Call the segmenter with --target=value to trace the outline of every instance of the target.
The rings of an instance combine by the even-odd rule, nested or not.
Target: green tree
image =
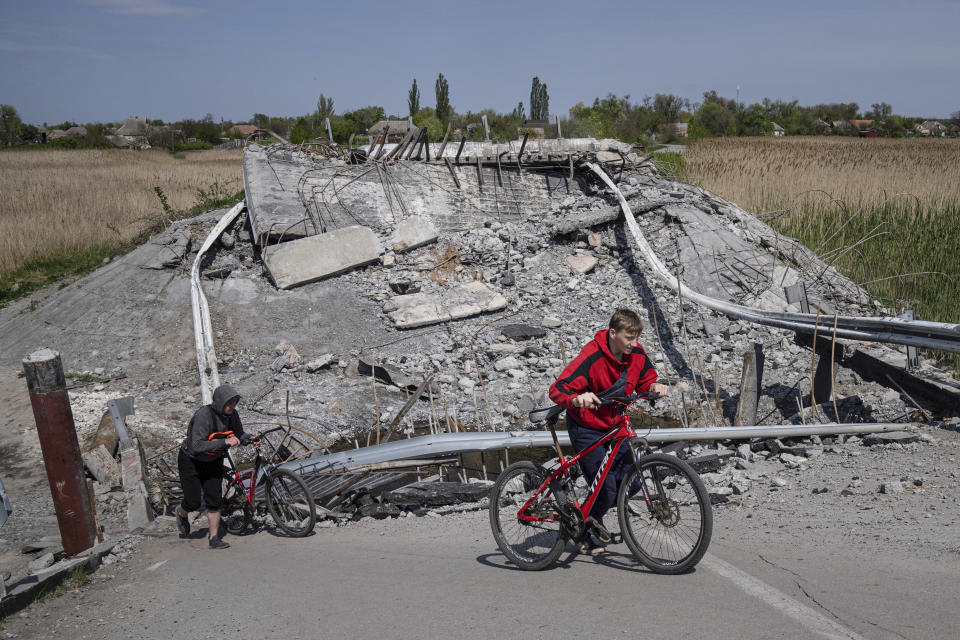
[[[546,120],[549,116],[549,98],[546,84],[541,82],[539,78],[535,76],[532,80],[530,99],[530,120]]]
[[[270,118],[265,114],[259,113],[255,113],[251,119],[251,123],[258,128],[264,129],[268,129],[270,126]]]
[[[322,129],[324,125],[324,120],[329,117],[334,115],[334,101],[332,97],[328,98],[322,92],[318,98],[316,115],[314,128],[318,130]]]
[[[452,110],[449,99],[449,89],[448,82],[442,74],[439,74],[435,84],[436,108],[436,115],[445,126],[449,122],[452,115]]]
[[[413,116],[413,123],[418,127],[426,127],[427,131],[428,139],[435,142],[441,139],[445,131],[445,127],[436,114],[435,110],[428,107],[424,107],[417,111]]]
[[[290,131],[289,140],[292,144],[300,144],[310,140],[314,137],[314,133],[305,117],[299,117]]]
[[[3,130],[0,134],[2,137],[2,143],[7,146],[15,144],[20,141],[20,136],[22,127],[22,123],[16,110],[12,105],[0,104],[0,126]]]
[[[768,135],[772,133],[773,129],[772,123],[768,120],[761,104],[756,103],[741,111],[736,115],[737,131],[738,135],[755,136]]]
[[[412,116],[420,111],[420,94],[417,83],[417,80],[414,78],[410,89],[408,93],[408,113]]]
[[[524,102],[520,101],[513,111],[511,115],[522,120],[526,120]]]
[[[672,94],[656,94],[653,103],[653,108],[656,113],[662,117],[664,123],[675,123],[679,121],[684,104],[684,100],[681,98]]]
[[[871,110],[867,112],[866,117],[873,120],[882,122],[891,116],[892,112],[892,106],[884,101],[880,103],[873,103],[871,106]]]
[[[693,123],[694,133],[688,132],[689,137],[702,137],[727,135],[734,132],[734,115],[722,103],[715,101],[705,101],[694,115]]]

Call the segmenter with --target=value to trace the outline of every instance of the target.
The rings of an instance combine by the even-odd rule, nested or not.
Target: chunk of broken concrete
[[[893,444],[891,443],[906,444],[916,442],[919,438],[919,434],[900,431],[895,432],[875,433],[865,435],[863,439],[864,445],[869,446],[879,444]]]
[[[267,250],[264,262],[277,287],[281,289],[288,289],[341,274],[352,269],[378,261],[381,251],[380,244],[371,228],[354,225],[317,235],[282,243]]]
[[[365,376],[370,376],[372,372],[374,377],[382,383],[396,386],[402,389],[415,389],[418,385],[420,381],[418,378],[408,375],[396,367],[382,362],[376,363],[374,371],[370,361],[361,357],[358,359],[357,366],[358,373]]]
[[[594,269],[598,262],[597,257],[580,254],[579,255],[566,256],[566,262],[571,269],[578,273],[585,274]]]
[[[119,466],[112,456],[103,445],[100,445],[83,455],[83,459],[84,465],[96,481],[108,486],[119,486],[121,483],[121,475]]]
[[[484,312],[496,311],[506,307],[507,301],[501,294],[492,290],[481,281],[473,281],[462,285],[431,294],[419,293],[392,297],[385,305],[384,310],[397,328],[406,329],[474,316]]]
[[[504,336],[518,341],[533,338],[540,338],[545,336],[546,332],[544,329],[523,324],[510,324],[502,327],[501,331]]]
[[[333,360],[333,354],[324,354],[307,363],[305,366],[306,371],[310,373],[314,373],[324,368],[328,367]]]
[[[392,247],[395,252],[402,252],[414,249],[436,241],[438,234],[433,222],[429,218],[422,216],[411,216],[400,221],[397,225],[391,239]]]

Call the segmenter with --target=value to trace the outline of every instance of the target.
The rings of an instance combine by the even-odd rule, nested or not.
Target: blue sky
[[[294,116],[313,110],[319,93],[334,97],[336,112],[379,103],[390,113],[405,115],[407,90],[416,76],[424,106],[434,105],[434,81],[440,72],[449,80],[451,102],[458,111],[490,107],[507,112],[528,96],[534,74],[548,84],[551,112],[565,114],[574,103],[613,93],[639,99],[662,91],[697,100],[710,88],[732,98],[740,84],[742,101],[749,103],[767,97],[811,103],[856,101],[865,111],[872,102],[886,101],[900,114],[944,118],[960,108],[960,0],[913,2],[775,2],[725,1],[721,2],[503,1],[334,2],[278,0],[274,2],[167,0],[2,0],[0,7],[0,103],[13,104],[27,122],[116,121],[133,114],[170,121],[207,114],[241,122],[256,112]]]

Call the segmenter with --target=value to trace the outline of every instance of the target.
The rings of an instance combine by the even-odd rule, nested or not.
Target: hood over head
[[[217,387],[213,394],[213,400],[211,404],[214,409],[217,413],[223,414],[223,407],[233,399],[239,399],[241,397],[234,387],[228,384],[224,384]]]

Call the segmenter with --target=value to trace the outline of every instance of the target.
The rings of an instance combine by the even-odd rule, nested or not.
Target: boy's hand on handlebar
[[[226,445],[229,446],[236,446],[240,444],[240,440],[235,436],[231,436],[225,440]]]
[[[600,400],[593,392],[586,392],[573,399],[572,403],[575,408],[586,408],[591,409],[595,408],[601,404]]]
[[[669,389],[665,384],[656,383],[651,385],[648,391],[658,394],[659,396],[663,396],[668,395]]]

